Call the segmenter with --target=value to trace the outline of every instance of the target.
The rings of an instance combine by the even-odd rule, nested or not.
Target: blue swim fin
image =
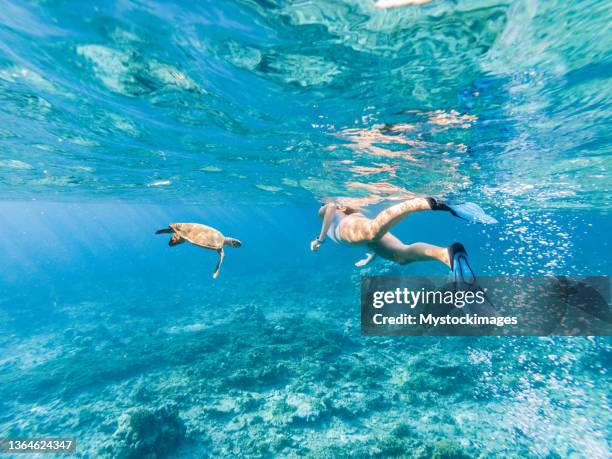
[[[466,250],[462,244],[456,242],[448,248],[451,267],[455,283],[463,285],[476,285],[476,277],[469,264]]]
[[[455,288],[459,290],[476,292],[481,291],[484,298],[484,302],[475,304],[466,305],[465,311],[471,314],[476,314],[482,316],[494,317],[498,315],[497,307],[495,307],[486,293],[477,283],[476,277],[469,264],[467,253],[463,245],[459,243],[454,243],[448,249],[451,262],[451,268],[454,280]]]
[[[457,204],[449,204],[443,201],[439,201],[431,197],[426,197],[431,209],[435,211],[449,211],[453,215],[466,221],[485,224],[493,224],[498,222],[495,218],[485,213],[481,207],[474,203],[469,202]]]
[[[465,220],[471,222],[486,224],[494,224],[499,222],[495,218],[485,213],[481,207],[474,203],[466,202],[467,203],[455,204],[446,204],[452,214],[457,217]]]

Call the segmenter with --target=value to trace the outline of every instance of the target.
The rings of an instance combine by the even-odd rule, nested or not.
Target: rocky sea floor
[[[79,457],[151,458],[156,457],[418,457],[453,458],[503,456],[510,457],[608,457],[610,417],[608,377],[612,349],[609,340],[598,338],[365,338],[360,335],[356,302],[324,295],[318,299],[303,280],[289,284],[279,277],[265,285],[255,282],[236,288],[215,286],[215,295],[203,288],[190,291],[188,303],[183,297],[167,298],[161,304],[149,296],[124,290],[122,299],[113,304],[88,301],[53,305],[53,320],[31,327],[31,335],[16,332],[18,322],[36,321],[24,311],[8,314],[8,301],[1,308],[4,329],[0,339],[0,431],[2,437],[76,436]],[[345,291],[354,280],[332,282],[328,291]],[[287,290],[273,290],[274,285],[293,285]],[[226,308],[215,302],[225,297]],[[244,291],[252,292],[244,301]]]

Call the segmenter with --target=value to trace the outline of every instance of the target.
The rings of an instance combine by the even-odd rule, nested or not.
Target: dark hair
[[[360,211],[360,210],[356,208],[347,206],[343,206],[344,208],[343,214],[344,212],[347,216],[348,215],[361,212]]]
[[[344,209],[342,212],[347,215],[348,215],[361,212],[361,210],[357,208],[344,205],[339,203],[335,201],[329,201],[327,202],[323,202],[322,201],[321,206],[325,206],[329,204],[333,204],[337,207],[340,206]]]

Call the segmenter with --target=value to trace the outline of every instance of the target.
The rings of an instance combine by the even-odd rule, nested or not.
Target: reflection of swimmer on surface
[[[474,115],[462,114],[452,109],[448,112],[440,110],[425,112],[417,110],[408,110],[401,113],[420,117],[427,117],[426,121],[418,121],[414,124],[406,123],[391,123],[377,124],[367,128],[344,128],[334,135],[348,141],[344,146],[357,153],[392,159],[403,159],[409,161],[416,161],[420,159],[415,153],[421,155],[438,151],[442,153],[449,151],[464,153],[467,148],[464,144],[450,142],[440,143],[424,140],[422,136],[424,132],[436,133],[456,128],[468,129],[477,119]],[[330,147],[330,149],[339,148],[337,144]]]
[[[474,275],[469,265],[466,252],[462,244],[455,243],[448,247],[442,247],[420,242],[407,245],[389,232],[396,225],[413,212],[432,210],[443,210],[463,219],[485,223],[496,223],[495,219],[487,215],[477,205],[470,203],[449,206],[430,197],[417,197],[392,206],[381,212],[375,218],[368,218],[359,209],[336,203],[328,203],[320,208],[319,215],[323,220],[320,235],[311,242],[311,250],[316,251],[327,237],[338,243],[353,245],[365,245],[373,252],[367,254],[366,258],[357,262],[355,266],[366,266],[377,256],[402,264],[406,264],[418,261],[440,261],[453,270],[456,279],[468,283],[474,283]]]
[[[381,125],[379,126],[374,126],[370,129],[356,128],[348,128],[341,131],[338,136],[350,141],[347,147],[358,153],[366,153],[374,156],[397,159],[400,158],[411,161],[415,160],[412,154],[405,149],[396,149],[398,146],[408,148],[418,147],[422,146],[422,142],[406,138],[400,135],[393,135],[403,132],[403,129],[394,130],[388,125]]]
[[[374,163],[374,166],[366,166],[356,165],[351,167],[350,170],[354,175],[361,176],[370,176],[385,173],[392,177],[396,177],[396,173],[398,166],[381,163]]]

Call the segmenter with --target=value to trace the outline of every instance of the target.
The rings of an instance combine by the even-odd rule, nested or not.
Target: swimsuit
[[[349,217],[353,218],[357,216],[366,217],[361,213],[352,213],[348,215],[344,214],[339,211],[336,211],[326,235],[328,237],[333,241],[339,244],[348,245],[354,245],[354,243],[347,242],[341,239],[339,232],[339,227],[343,219]]]

